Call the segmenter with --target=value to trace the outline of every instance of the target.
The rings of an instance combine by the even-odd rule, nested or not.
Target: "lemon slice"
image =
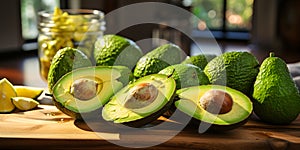
[[[11,101],[11,97],[13,97],[17,96],[16,92],[12,84],[5,78],[4,78],[0,80],[0,113],[7,113],[13,111],[15,107],[12,103]]]
[[[39,102],[31,98],[25,97],[12,97],[11,99],[14,105],[20,110],[27,111],[25,110],[30,110],[37,107],[39,104]]]
[[[27,86],[15,85],[14,87],[16,91],[18,97],[26,97],[30,98],[35,99],[40,96],[43,92],[44,90],[43,88],[35,87]]]

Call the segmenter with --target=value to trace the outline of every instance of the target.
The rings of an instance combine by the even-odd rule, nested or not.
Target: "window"
[[[204,31],[208,29],[211,31],[216,38],[229,39],[249,39],[249,32],[252,28],[252,24],[253,4],[254,0],[183,0],[186,1],[191,1],[192,5],[192,11],[200,20],[194,18],[193,25],[195,32],[195,36],[199,35],[200,31]]]
[[[38,34],[37,23],[37,13],[42,10],[53,10],[55,6],[59,7],[60,1],[58,0],[21,0],[21,10],[22,28],[22,33],[23,39],[28,40],[36,39]]]

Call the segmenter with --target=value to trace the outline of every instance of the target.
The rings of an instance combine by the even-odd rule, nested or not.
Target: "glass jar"
[[[57,8],[52,12],[46,11],[42,11],[38,13],[39,18],[39,22],[38,27],[39,31],[38,42],[38,50],[40,70],[41,77],[46,81],[51,62],[53,57],[59,49],[66,47],[71,47],[79,49],[89,57],[91,58],[95,40],[102,36],[105,28],[104,14],[100,11],[96,10],[78,9],[70,9],[62,10]]]

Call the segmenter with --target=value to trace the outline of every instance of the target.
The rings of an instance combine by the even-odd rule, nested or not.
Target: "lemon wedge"
[[[43,92],[45,90],[42,88],[37,87],[25,86],[19,85],[15,85],[14,88],[16,91],[18,97],[26,97],[34,99],[38,98]]]
[[[37,107],[39,104],[39,102],[31,98],[25,97],[12,97],[11,99],[14,105],[20,110],[25,111],[30,110]]]
[[[4,78],[0,80],[0,113],[7,113],[13,111],[15,107],[12,102],[11,99],[11,97],[13,97],[17,96],[17,94],[12,84],[5,78]]]

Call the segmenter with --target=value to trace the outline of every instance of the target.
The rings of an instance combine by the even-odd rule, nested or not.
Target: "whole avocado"
[[[149,52],[145,55],[139,59],[134,70],[134,77],[139,78],[148,75],[157,73],[168,66],[181,63],[186,56],[185,55],[183,51],[177,45],[173,44],[169,43],[171,44],[167,44],[160,46],[153,50]]]
[[[257,116],[262,120],[268,123],[275,124],[288,124],[295,120],[300,112],[300,97],[299,92],[288,70],[286,63],[282,59],[278,57],[274,57],[274,53],[271,53],[269,57],[264,60],[261,65],[260,70],[255,82],[254,87],[253,97],[254,101],[254,111]]]
[[[94,59],[96,63],[97,66],[116,66],[120,65],[125,66],[131,69],[134,68],[135,65],[139,58],[143,55],[142,51],[138,45],[136,45],[136,43],[129,39],[121,36],[111,34],[107,34],[100,38],[95,42],[94,53]]]
[[[188,57],[181,63],[184,64],[192,64],[199,67],[200,69],[204,69],[208,62],[212,60],[212,59],[216,57],[216,55],[212,54],[198,54],[200,55],[196,55]]]
[[[253,91],[253,85],[255,81],[257,75],[259,71],[259,64],[257,59],[251,53],[247,52],[235,51],[231,51],[233,52],[226,52],[216,57],[209,62],[204,69],[204,71],[208,78],[212,84],[223,85],[225,85],[234,89],[238,90],[242,92],[248,96],[252,96],[251,95]]]
[[[176,83],[176,89],[179,89],[192,86],[204,85],[209,84],[209,81],[207,77],[202,70],[198,67],[194,65],[190,64],[176,64],[167,67],[160,71],[159,74],[164,74],[173,78],[175,78],[174,79]]]
[[[61,49],[55,54],[51,63],[48,75],[48,87],[50,92],[52,92],[52,89],[55,84],[62,76],[71,71],[75,69],[85,67],[92,66],[92,64],[90,60],[84,53],[77,49],[69,47],[68,47]]]

